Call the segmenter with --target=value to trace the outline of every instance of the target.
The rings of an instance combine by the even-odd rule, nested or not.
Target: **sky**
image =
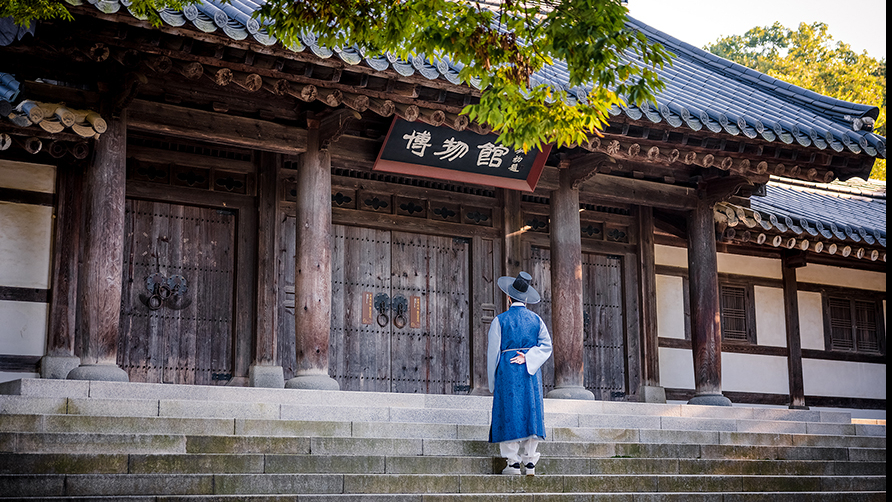
[[[755,26],[770,26],[776,21],[788,28],[795,29],[803,22],[810,24],[817,21],[827,24],[834,41],[848,43],[857,54],[867,50],[868,55],[878,60],[886,57],[886,0],[748,0],[628,0],[627,6],[632,17],[685,42],[701,48],[723,36],[742,35]]]

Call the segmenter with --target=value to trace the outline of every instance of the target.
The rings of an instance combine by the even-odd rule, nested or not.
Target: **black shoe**
[[[521,467],[519,463],[515,462],[515,463],[509,465],[502,470],[501,474],[512,475],[521,475]]]
[[[528,463],[524,466],[525,474],[528,476],[535,476],[535,465],[532,463]]]

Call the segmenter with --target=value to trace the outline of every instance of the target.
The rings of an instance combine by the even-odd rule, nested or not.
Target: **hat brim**
[[[532,286],[528,287],[526,292],[521,292],[513,287],[516,277],[504,276],[498,279],[497,283],[500,289],[509,296],[514,299],[522,302],[532,304],[538,303],[542,300],[539,294]]]

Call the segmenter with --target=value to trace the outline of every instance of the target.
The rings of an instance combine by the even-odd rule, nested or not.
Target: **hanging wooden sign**
[[[420,122],[409,122],[395,117],[376,162],[373,170],[527,191],[534,192],[552,145],[546,145],[542,151],[534,150],[526,153],[496,143],[496,134],[480,135],[468,130],[456,131],[447,127],[436,127]]]

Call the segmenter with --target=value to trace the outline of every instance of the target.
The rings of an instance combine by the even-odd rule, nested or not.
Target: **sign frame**
[[[430,178],[455,182],[497,187],[529,192],[534,192],[543,171],[551,149],[551,144],[545,145],[542,150],[537,152],[526,178],[508,178],[495,175],[491,175],[433,166],[426,164],[404,162],[390,159],[382,158],[389,143],[395,127],[400,120],[409,124],[417,123],[430,128],[453,130],[444,126],[434,126],[421,122],[408,122],[395,115],[374,164],[371,170]],[[490,137],[493,144],[498,135],[490,134],[482,137]]]

